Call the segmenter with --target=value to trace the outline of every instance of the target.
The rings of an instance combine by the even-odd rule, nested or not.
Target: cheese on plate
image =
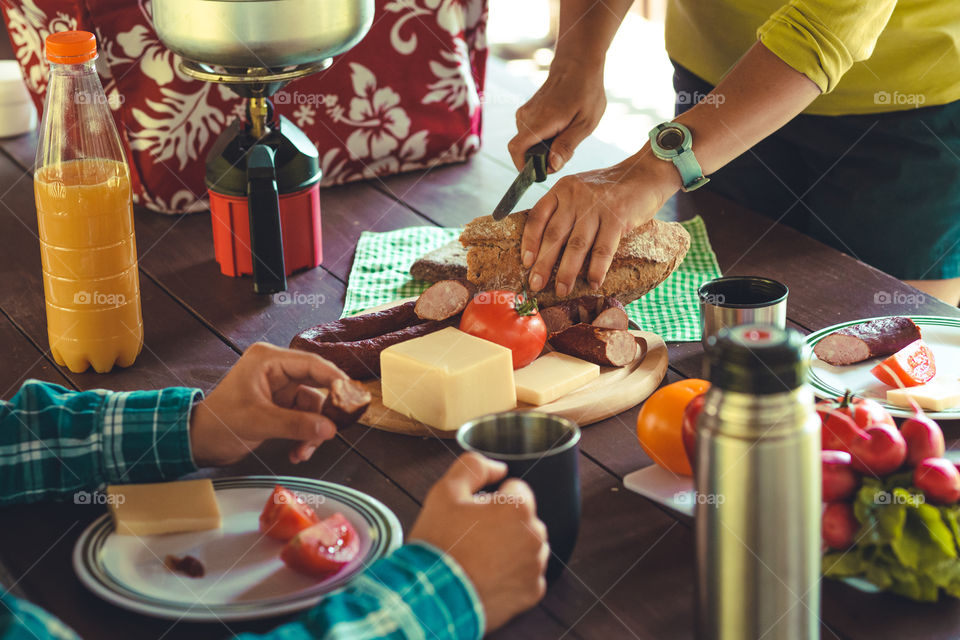
[[[960,403],[960,382],[939,382],[935,381],[923,385],[887,390],[887,403],[908,408],[912,397],[922,409],[929,411],[940,411],[957,407]]]
[[[440,430],[455,430],[465,422],[485,414],[515,409],[516,399],[511,351],[504,347],[460,331],[452,326],[439,331],[390,346],[381,352],[381,380],[383,404],[388,408]]]
[[[129,485],[112,485],[107,487],[107,502],[118,534],[143,536],[215,529],[221,527],[221,517],[212,482],[208,479],[193,480],[161,483]]]
[[[600,373],[599,365],[568,355],[557,352],[550,352],[540,357],[530,364],[515,371],[517,400],[535,405],[542,405],[557,399],[599,377]]]

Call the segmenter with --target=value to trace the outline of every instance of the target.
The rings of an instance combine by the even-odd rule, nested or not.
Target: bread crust
[[[466,278],[467,271],[466,256],[466,251],[459,241],[455,240],[425,254],[415,261],[410,270],[411,275],[414,279],[430,282],[436,282],[444,280]]]
[[[690,246],[690,236],[681,224],[653,219],[636,229],[622,239],[603,284],[599,290],[592,289],[586,281],[588,264],[584,265],[571,291],[562,298],[555,294],[555,267],[550,279],[536,297],[543,306],[585,295],[613,296],[625,305],[637,299],[664,281],[682,261]],[[521,292],[526,284],[526,271],[522,266],[520,255],[520,241],[528,211],[512,213],[501,221],[494,221],[492,216],[479,217],[467,224],[459,240],[467,250],[467,278],[482,290],[499,289]]]

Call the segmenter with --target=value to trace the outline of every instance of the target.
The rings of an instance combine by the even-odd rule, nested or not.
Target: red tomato
[[[303,530],[319,522],[319,518],[310,506],[306,504],[302,498],[283,486],[276,485],[259,518],[260,531],[268,537],[283,541],[289,540]]]
[[[706,398],[706,392],[694,397],[687,405],[684,411],[681,431],[684,448],[691,468],[696,469],[696,423],[699,416],[703,409]]]
[[[286,565],[294,570],[319,579],[324,579],[334,574],[356,557],[359,551],[359,540],[356,532],[348,520],[340,512],[335,514],[300,532],[285,545],[281,553],[281,558]]]
[[[871,373],[882,382],[893,387],[909,387],[923,384],[931,380],[936,375],[936,370],[933,353],[921,340],[917,340],[886,359],[871,369]]]
[[[709,381],[698,379],[686,379],[665,386],[653,393],[643,404],[637,418],[637,434],[641,446],[650,459],[660,466],[676,474],[692,476],[692,467],[683,443],[682,426],[686,406],[697,396],[705,392],[710,386]]]
[[[462,315],[459,327],[464,332],[511,349],[514,369],[522,368],[535,360],[543,350],[547,335],[546,327],[537,309],[536,301],[511,292],[494,290],[479,293],[468,304]]]
[[[893,418],[882,405],[871,399],[854,397],[848,390],[844,397],[833,400],[825,400],[818,403],[816,408],[822,422],[822,450],[828,450],[849,451],[849,443],[854,436],[858,435],[855,429],[851,429],[850,423],[838,414],[842,414],[851,418],[856,426],[863,429],[873,424],[887,424],[891,426],[896,426]]]

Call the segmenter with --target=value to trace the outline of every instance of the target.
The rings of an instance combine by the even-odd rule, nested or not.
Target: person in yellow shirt
[[[960,3],[953,0],[792,0],[668,0],[665,46],[675,66],[676,119],[655,128],[642,150],[613,166],[563,177],[532,209],[523,234],[522,255],[532,291],[540,290],[558,261],[557,294],[565,296],[584,263],[591,286],[601,284],[621,236],[649,219],[677,190],[693,190],[709,182],[709,188],[765,216],[785,223],[954,305],[960,302]],[[518,133],[508,144],[513,161],[521,168],[524,151],[540,140],[553,139],[548,169],[558,171],[595,127],[604,110],[603,70],[606,51],[633,0],[563,0],[555,55],[546,83],[517,112]]]

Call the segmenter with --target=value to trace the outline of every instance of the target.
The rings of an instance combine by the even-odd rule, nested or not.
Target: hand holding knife
[[[546,180],[547,176],[548,158],[553,138],[549,138],[538,143],[526,151],[524,155],[526,161],[523,168],[510,186],[493,212],[493,220],[501,220],[511,213],[518,202],[525,192],[533,182],[542,182]]]

